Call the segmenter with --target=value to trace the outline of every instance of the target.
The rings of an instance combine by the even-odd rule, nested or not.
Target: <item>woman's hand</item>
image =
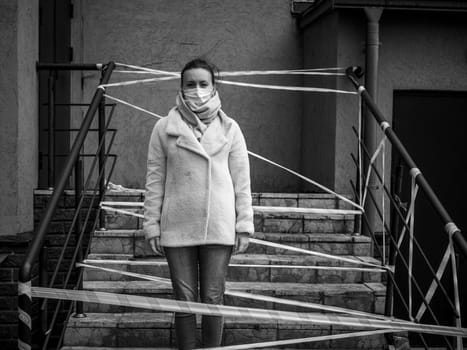
[[[152,237],[154,238],[149,239],[149,243],[152,250],[155,254],[156,255],[158,255],[163,256],[164,254],[162,248],[162,247],[160,244],[160,237]]]
[[[241,233],[236,233],[234,249],[233,250],[233,254],[237,254],[245,252],[248,247],[249,243],[249,233],[245,232],[239,232]]]

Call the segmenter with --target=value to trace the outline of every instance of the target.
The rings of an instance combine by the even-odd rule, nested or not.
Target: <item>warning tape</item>
[[[351,94],[356,95],[358,92],[335,89],[310,87],[288,86],[261,84],[257,84],[240,82],[223,80],[217,80],[217,83],[247,87],[291,91],[313,92]],[[116,83],[104,84],[100,85],[99,88],[126,86],[138,84],[144,84],[167,80],[179,79],[180,75],[179,73],[151,69],[132,65],[120,64],[116,64],[119,66],[135,69],[149,73],[154,73],[162,75],[167,75],[169,76],[147,79],[135,80]],[[334,76],[339,75],[345,76],[345,73],[327,73],[323,72],[319,73],[306,70],[302,71],[297,70],[295,71],[286,71],[250,71],[226,72],[220,75],[227,76],[261,75],[284,74],[309,74],[330,75]]]
[[[127,81],[122,82],[112,83],[102,84],[97,87],[105,90],[106,88],[113,87],[127,86],[141,84],[146,84],[158,82],[162,81],[166,81],[175,80],[179,78],[174,76],[171,76],[167,77],[162,77],[143,79]]]
[[[323,190],[350,204],[363,212],[364,208],[345,197],[340,195],[328,188],[307,177],[296,172],[269,159],[259,155],[253,152],[248,150],[248,154],[254,157],[269,163],[282,169]],[[111,96],[107,94],[104,94],[105,97],[135,109],[143,112],[160,119],[162,118],[162,116],[130,103],[117,98]]]
[[[163,118],[163,117],[153,112],[147,110],[143,108],[129,103],[120,99],[114,97],[107,94],[104,94],[104,97],[114,101],[130,107],[143,112],[160,119]]]
[[[308,255],[312,255],[337,260],[343,261],[354,264],[369,266],[374,267],[378,269],[391,269],[388,267],[375,264],[359,260],[347,258],[340,256],[333,255],[315,251],[308,250],[301,248],[280,244],[266,241],[253,238],[249,238],[249,242],[271,247],[277,248],[284,249],[291,251],[299,252]]]
[[[296,176],[309,183],[310,183],[326,192],[333,195],[342,200],[350,204],[354,207],[364,212],[364,208],[356,203],[324,186],[313,180],[297,172],[279,164],[253,152],[249,151],[247,152],[254,157],[264,161],[270,164],[280,168]]]
[[[289,86],[280,85],[260,84],[239,82],[235,81],[223,80],[217,80],[217,84],[221,84],[264,89],[273,90],[293,91],[300,92],[310,92],[331,93],[335,93],[357,95],[357,92],[344,90],[325,88],[311,87]],[[144,79],[133,80],[114,83],[102,84],[97,87],[104,90],[107,88],[112,87],[130,86],[132,85],[145,84],[155,83],[157,82],[174,80],[180,78],[177,76],[168,76],[166,77],[160,77]]]
[[[351,271],[374,272],[387,272],[383,269],[368,268],[354,267],[331,266],[302,265],[293,265],[271,264],[240,264],[230,263],[229,267],[258,268],[268,268],[291,269],[325,270],[342,271]],[[145,260],[142,261],[126,260],[98,259],[86,259],[82,262],[92,264],[115,265],[145,266],[167,266],[167,261]]]
[[[228,85],[238,86],[245,87],[259,88],[273,90],[293,91],[306,92],[314,92],[331,93],[335,93],[356,95],[358,92],[352,91],[343,90],[324,88],[310,87],[288,86],[278,85],[260,84],[248,83],[232,81],[222,80],[218,80],[217,83]]]
[[[281,70],[266,70],[244,71],[224,71],[220,72],[219,76],[232,76],[255,75],[282,74],[300,74],[318,72],[337,71],[329,74],[340,75],[345,75],[346,68],[340,67],[331,67],[329,68],[311,68],[303,69]],[[123,63],[116,63],[116,67],[120,67],[134,69],[133,71],[124,71],[127,72],[136,72],[143,73],[143,72],[155,74],[168,75],[174,75],[178,76],[181,74],[178,72],[173,72],[161,70],[145,67],[134,65],[127,64]]]
[[[300,248],[266,241],[253,238],[249,238],[249,242],[266,246],[298,252],[308,255],[318,256],[335,260],[347,262],[352,264],[356,264],[366,266],[370,266],[378,269],[374,271],[379,271],[382,269],[389,270],[393,271],[391,266],[384,266],[360,260],[353,259],[324,253]],[[114,212],[125,214],[136,217],[140,218],[144,218],[144,215],[132,212],[126,210],[113,208],[101,204],[101,209]]]
[[[323,70],[272,70],[270,71],[224,71],[218,74],[220,77],[245,76],[271,75],[305,75],[328,76],[345,76],[345,73],[334,72],[330,72]],[[114,70],[113,73],[132,74],[146,74],[155,75],[180,74],[173,72],[157,72],[133,70]]]
[[[140,218],[144,219],[144,215],[142,214],[137,213],[128,211],[127,210],[112,208],[110,207],[105,205],[101,205],[101,209],[112,212],[124,214]]]
[[[238,290],[226,289],[225,294],[233,296],[255,300],[263,301],[292,306],[297,306],[301,307],[333,312],[344,313],[356,316],[362,316],[370,318],[387,319],[387,317],[380,315],[335,306],[331,306],[308,302],[299,301],[291,299],[286,299],[239,291]],[[87,260],[86,262],[76,264],[77,267],[82,267],[104,271],[142,279],[144,280],[158,282],[171,285],[170,279],[166,278],[149,275],[126,271],[113,269],[94,265],[90,265]]]
[[[116,305],[170,312],[185,313],[253,319],[259,319],[316,324],[338,325],[363,328],[386,329],[434,334],[439,335],[467,337],[467,329],[414,323],[401,320],[383,320],[342,316],[335,314],[329,314],[303,313],[287,311],[271,310],[208,304],[167,299],[113,293],[89,291],[59,289],[39,287],[32,287],[33,296],[43,298],[69,300]]]
[[[254,211],[260,213],[278,213],[307,214],[336,215],[361,215],[361,211],[357,210],[343,209],[314,208],[300,207],[292,207],[270,206],[252,206]],[[145,207],[143,202],[137,202],[103,201],[100,205],[107,206],[134,207],[141,208]]]
[[[318,256],[350,263],[355,264],[373,267],[377,269],[374,271],[381,271],[381,269],[389,270],[393,271],[391,266],[383,266],[376,264],[354,259],[347,258],[339,256],[313,251],[291,246],[270,242],[253,238],[249,238],[249,242],[271,247],[275,248],[284,249],[292,251],[299,252],[304,254]],[[144,215],[132,212],[126,210],[113,208],[106,206],[102,205],[101,209],[118,213],[120,213],[140,218],[144,218]]]

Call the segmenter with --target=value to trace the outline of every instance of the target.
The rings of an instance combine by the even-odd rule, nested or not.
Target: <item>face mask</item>
[[[211,88],[204,89],[202,88],[193,88],[191,89],[187,89],[183,90],[183,92],[184,96],[187,101],[188,102],[196,107],[198,107],[204,104],[205,103],[212,97],[213,93],[213,89]]]

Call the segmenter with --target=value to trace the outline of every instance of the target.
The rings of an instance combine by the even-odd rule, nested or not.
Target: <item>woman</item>
[[[198,284],[201,303],[222,304],[227,270],[231,254],[245,251],[254,231],[248,156],[245,141],[238,124],[221,110],[221,104],[215,81],[215,68],[204,59],[195,59],[186,64],[181,73],[181,90],[176,97],[176,105],[167,116],[156,123],[149,142],[146,186],[144,231],[154,253],[160,256],[164,252],[168,262],[175,299],[198,302]],[[196,319],[194,314],[175,313],[175,327],[179,349],[192,349],[196,347]],[[204,348],[219,346],[222,340],[223,318],[218,316],[202,316],[202,340]]]

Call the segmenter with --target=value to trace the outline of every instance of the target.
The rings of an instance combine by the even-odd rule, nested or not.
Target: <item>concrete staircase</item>
[[[269,265],[265,267],[229,267],[227,288],[264,295],[343,307],[373,313],[382,313],[384,309],[385,288],[381,273],[354,271],[307,269],[286,269],[274,265],[286,265],[351,266],[350,263],[307,255],[302,255],[282,249],[251,244],[246,253],[233,256],[231,263]],[[66,330],[63,349],[68,350],[110,348],[149,348],[166,349],[175,347],[175,338],[172,314],[118,306],[88,303],[85,307],[87,318],[71,318]],[[371,246],[369,238],[353,234],[354,219],[352,215],[280,214],[255,214],[256,238],[307,249],[348,257],[362,261],[378,263],[370,256]],[[165,259],[153,257],[140,229],[142,220],[131,216],[107,213],[106,218],[106,230],[96,231],[92,240],[90,254],[87,258],[99,261],[99,265],[116,269],[164,277],[169,277],[167,265],[153,265]],[[225,319],[224,345],[239,344],[344,333],[360,329],[336,325],[300,324],[273,320]],[[167,298],[172,298],[171,286],[93,269],[85,269],[84,274],[84,289]],[[318,194],[254,194],[253,205],[348,209],[349,205],[328,195]],[[313,349],[317,348],[336,349],[385,349],[384,336],[378,335],[368,337],[316,342],[283,347],[289,349]],[[262,301],[225,296],[225,304],[229,305],[307,312],[312,310]],[[143,201],[142,191],[108,193],[106,200],[119,201]],[[145,265],[110,264],[104,260],[129,260],[144,261],[152,263]]]

